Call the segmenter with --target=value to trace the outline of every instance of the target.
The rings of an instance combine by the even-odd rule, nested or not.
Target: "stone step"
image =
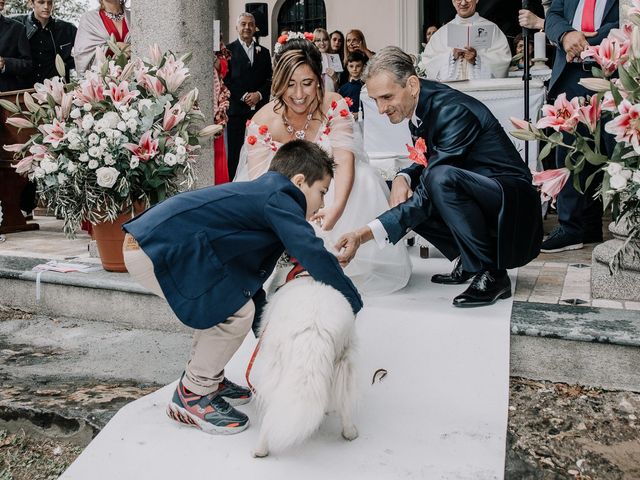
[[[94,271],[87,273],[72,272],[68,273],[61,273],[49,271],[39,272],[32,271],[32,267],[48,262],[50,258],[0,255],[0,304],[20,308],[54,317],[67,317],[106,322],[110,322],[135,328],[181,331],[186,330],[172,312],[164,300],[152,294],[132,280],[128,274],[108,272],[99,267]],[[73,259],[68,262],[95,266],[95,263]]]

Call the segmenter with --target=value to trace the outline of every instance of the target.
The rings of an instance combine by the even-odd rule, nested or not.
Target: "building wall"
[[[420,33],[419,4],[418,0],[325,0],[327,20],[327,28],[330,32],[337,29],[344,33],[353,28],[362,30],[367,41],[367,45],[371,50],[376,51],[388,45],[397,45],[401,46],[411,53],[417,53]],[[266,46],[271,50],[278,36],[277,27],[277,15],[284,0],[267,0],[270,21],[269,30],[270,35],[260,39],[260,43]],[[237,36],[235,25],[238,15],[244,11],[245,2],[229,2],[229,25],[227,31],[223,33],[231,40],[235,40]]]

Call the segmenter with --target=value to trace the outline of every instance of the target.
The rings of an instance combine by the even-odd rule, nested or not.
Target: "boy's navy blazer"
[[[327,251],[309,223],[305,220],[306,202],[304,195],[288,178],[276,172],[268,172],[254,181],[231,183],[178,194],[149,209],[123,226],[124,230],[130,233],[153,262],[156,277],[169,304],[180,320],[192,328],[205,329],[224,321],[254,296],[257,303],[263,296],[262,285],[272,272],[278,259],[285,249],[317,280],[334,287],[346,297],[355,313],[362,309],[362,301],[358,292],[333,255]]]

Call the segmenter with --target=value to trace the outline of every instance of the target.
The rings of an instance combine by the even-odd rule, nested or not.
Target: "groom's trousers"
[[[418,189],[413,195],[426,195],[421,207],[426,210],[427,217],[418,224],[413,226],[414,231],[429,241],[451,261],[461,255],[463,269],[472,272],[497,269],[497,241],[498,219],[502,206],[502,188],[496,180],[473,172],[448,165],[433,166],[423,180],[423,189]]]

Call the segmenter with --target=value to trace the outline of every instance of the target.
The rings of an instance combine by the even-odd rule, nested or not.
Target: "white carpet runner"
[[[503,300],[490,307],[467,309],[454,308],[450,301],[467,286],[437,286],[428,280],[433,273],[450,271],[451,265],[447,260],[414,258],[414,271],[410,284],[400,292],[389,296],[365,299],[365,308],[358,316],[360,407],[355,420],[361,436],[351,443],[341,439],[338,417],[329,414],[320,430],[306,444],[264,459],[253,459],[250,454],[257,440],[258,427],[255,423],[244,432],[233,436],[214,436],[173,422],[164,413],[176,384],[169,385],[122,408],[60,478],[67,480],[155,479],[210,478],[229,480],[243,479],[280,480],[293,477],[308,480],[347,479],[503,479],[508,401],[510,300]],[[244,369],[256,343],[251,335],[245,342],[226,370],[228,378],[244,384]],[[383,380],[372,385],[372,375],[381,367],[389,372]],[[255,419],[255,408],[250,404],[239,408]],[[511,271],[514,291],[516,273]]]

